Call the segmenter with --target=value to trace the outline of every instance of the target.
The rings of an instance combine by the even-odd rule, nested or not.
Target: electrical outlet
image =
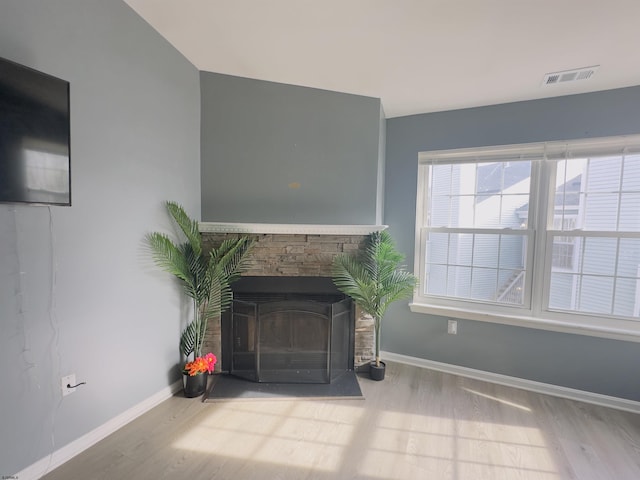
[[[70,388],[69,389],[68,385],[75,386],[76,384],[76,374],[72,374],[65,376],[61,377],[61,385],[62,393],[63,397],[71,394],[76,391],[76,387]]]
[[[448,320],[448,334],[456,335],[457,333],[457,321],[455,320]]]

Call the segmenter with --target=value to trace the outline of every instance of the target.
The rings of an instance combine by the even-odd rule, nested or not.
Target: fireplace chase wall
[[[205,251],[217,246],[226,238],[246,235],[254,239],[255,243],[248,263],[248,267],[242,276],[259,277],[331,277],[331,266],[335,256],[343,252],[354,253],[363,247],[364,240],[368,233],[386,228],[382,226],[347,226],[232,224],[220,224],[202,223],[201,230]],[[355,369],[374,359],[374,334],[372,318],[364,314],[356,307],[353,328],[354,337],[353,357]],[[228,371],[229,367],[222,353],[222,338],[221,323],[219,319],[210,323],[205,344],[205,351],[211,351],[222,360],[222,371]]]

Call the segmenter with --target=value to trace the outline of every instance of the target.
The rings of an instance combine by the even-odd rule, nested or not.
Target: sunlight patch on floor
[[[456,479],[506,479],[560,480],[562,476],[540,430],[528,420],[532,414],[529,408],[514,402],[502,402],[499,398],[469,390],[469,398],[474,400],[452,410],[451,415],[428,415],[418,411],[378,410],[375,416],[364,416],[365,411],[358,402],[283,401],[219,403],[205,414],[194,417],[191,427],[172,445],[176,448],[218,457],[254,462],[264,465],[321,472],[331,478],[345,474],[372,479],[419,478]],[[477,402],[490,404],[495,401],[505,406],[499,422],[485,420]],[[354,470],[343,471],[347,457]],[[362,430],[369,432],[362,438]]]
[[[470,440],[487,438],[486,434],[481,431],[483,426],[492,425],[491,429],[500,430],[500,439],[504,442],[535,448],[548,448],[539,429],[532,427],[514,426],[503,423],[489,423],[477,420],[456,419],[445,417],[416,414],[408,414],[400,412],[388,411],[381,414],[375,423],[388,434],[388,430],[409,430],[414,435],[425,434],[424,441],[428,436],[435,440],[439,436],[450,437],[455,427],[458,438]],[[466,435],[461,433],[466,431]]]
[[[528,478],[546,480],[558,480],[562,478],[539,429],[531,427],[513,426],[503,423],[494,423],[475,420],[445,418],[415,414],[409,415],[396,412],[381,412],[374,435],[367,442],[367,453],[360,465],[359,473],[375,478],[395,478],[396,472],[386,466],[397,461],[398,455],[404,456],[403,468],[410,469],[402,475],[428,472],[436,478],[476,479],[481,478]],[[500,459],[506,457],[513,460],[513,464],[500,466]],[[487,458],[486,463],[479,459]]]
[[[531,408],[509,401],[493,396],[483,393],[477,391],[466,387],[462,387],[462,389],[468,392],[500,403],[506,405],[516,408],[520,409],[527,412],[531,412]]]
[[[219,408],[202,417],[181,437],[172,444],[174,448],[239,459],[250,459],[256,462],[329,472],[337,472],[341,464],[344,451],[353,441],[354,431],[361,418],[363,410],[354,406],[333,405],[326,409],[321,403],[305,402],[258,402],[250,404],[218,404]],[[319,461],[318,451],[322,452]]]

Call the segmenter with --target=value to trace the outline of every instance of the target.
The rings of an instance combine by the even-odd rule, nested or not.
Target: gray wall
[[[197,70],[121,1],[83,0],[3,0],[0,4],[0,56],[71,81],[71,134],[73,207],[56,207],[0,205],[0,416],[0,474],[11,476],[167,387],[178,378],[178,340],[183,302],[178,287],[151,263],[143,241],[146,232],[171,228],[162,202],[167,199],[179,200],[195,217],[200,215],[199,168],[199,76]],[[78,380],[88,382],[69,397],[61,398],[60,376],[75,372]]]
[[[380,137],[380,100],[372,98],[242,78],[206,72],[201,72],[202,121],[202,218],[206,221],[336,224],[376,224],[378,165],[384,159],[379,155]],[[291,183],[300,183],[299,188],[290,188]]]
[[[408,265],[413,265],[417,168],[417,156],[420,151],[569,139],[640,133],[640,86],[604,92],[454,111],[395,118],[387,121],[386,188],[385,219],[401,250],[406,253]],[[458,335],[446,335],[446,318],[410,313],[407,302],[399,302],[390,309],[383,330],[383,350],[573,388],[640,401],[640,385],[637,380],[637,367],[640,363],[640,344],[474,321],[459,320]]]

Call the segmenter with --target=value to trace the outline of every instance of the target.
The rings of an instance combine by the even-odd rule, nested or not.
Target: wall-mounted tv
[[[22,203],[71,206],[70,146],[70,121],[69,82],[60,79],[4,59],[0,58],[0,203]]]

